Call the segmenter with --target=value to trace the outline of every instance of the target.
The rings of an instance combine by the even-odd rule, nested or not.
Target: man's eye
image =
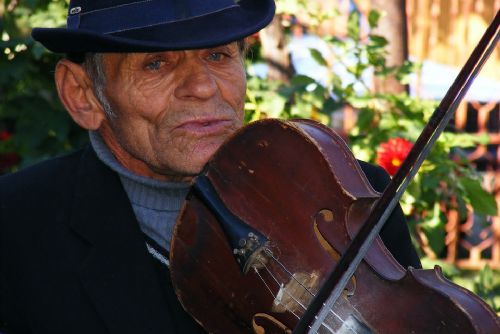
[[[163,65],[164,61],[160,59],[157,59],[150,62],[146,65],[147,69],[154,71],[159,70],[162,65]]]
[[[208,59],[212,61],[221,61],[225,56],[226,55],[220,52],[213,52],[209,54]]]

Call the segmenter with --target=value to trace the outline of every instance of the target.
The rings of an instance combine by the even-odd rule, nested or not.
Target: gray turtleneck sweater
[[[170,247],[170,242],[174,225],[182,204],[187,194],[190,185],[187,183],[161,181],[137,175],[129,171],[119,164],[98,133],[90,130],[89,135],[91,144],[99,159],[118,174],[130,201],[141,229],[146,235],[167,251]]]

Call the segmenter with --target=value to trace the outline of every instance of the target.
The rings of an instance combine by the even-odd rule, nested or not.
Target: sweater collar
[[[162,181],[138,175],[128,170],[119,163],[109,149],[97,131],[90,131],[89,134],[91,144],[99,159],[106,165],[118,174],[130,200],[134,204],[143,207],[156,210],[178,210],[181,206],[190,187],[190,183],[178,182],[172,182]]]

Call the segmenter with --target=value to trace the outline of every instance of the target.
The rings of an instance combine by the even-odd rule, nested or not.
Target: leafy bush
[[[61,105],[54,87],[53,72],[58,56],[49,52],[41,45],[34,42],[30,35],[32,27],[57,26],[65,24],[67,5],[66,1],[54,1],[17,1],[6,1],[0,23],[0,48],[2,52],[0,56],[0,130],[10,134],[7,139],[0,140],[0,173],[16,169],[20,166],[25,166],[45,158],[69,151],[81,145],[86,139],[86,134],[73,123]]]

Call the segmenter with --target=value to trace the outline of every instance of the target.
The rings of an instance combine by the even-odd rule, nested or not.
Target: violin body
[[[357,162],[341,138],[328,128],[311,121],[295,121],[263,120],[244,127],[220,148],[208,164],[204,173],[216,190],[225,206],[236,216],[268,239],[265,250],[247,272],[243,272],[236,262],[232,250],[218,221],[204,202],[193,193],[188,196],[174,231],[170,255],[172,280],[179,298],[185,309],[210,333],[291,333],[306,308],[368,215],[379,194],[373,190]],[[330,333],[500,333],[500,321],[493,311],[478,297],[444,278],[439,269],[419,270],[401,267],[378,238],[373,244],[319,332]]]

